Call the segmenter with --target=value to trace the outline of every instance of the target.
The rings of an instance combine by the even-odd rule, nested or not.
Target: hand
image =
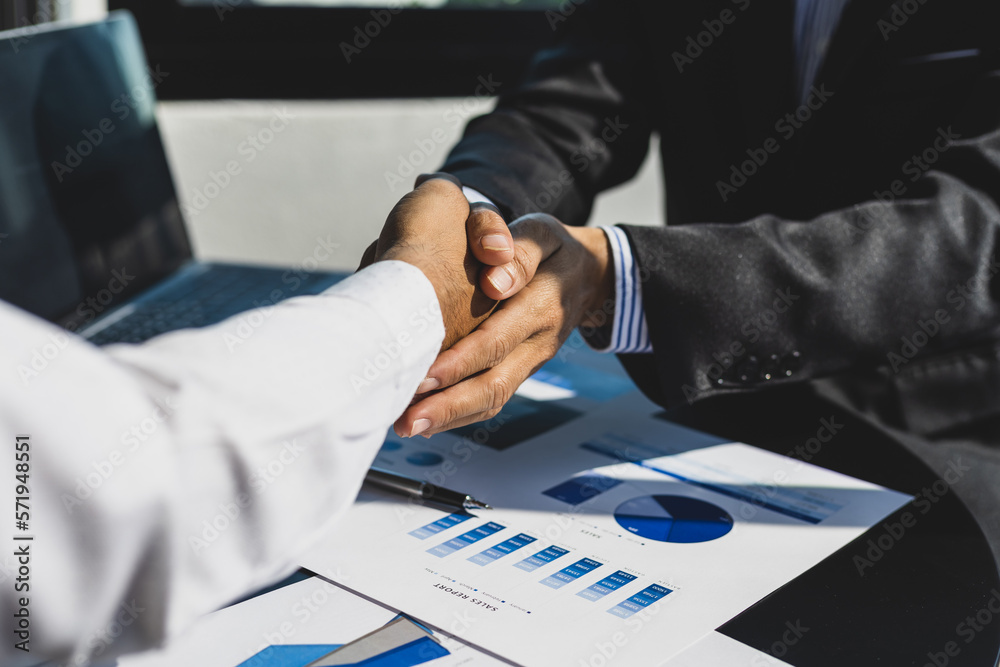
[[[496,304],[496,300],[476,288],[481,262],[495,266],[509,262],[514,257],[513,242],[504,220],[490,208],[479,206],[470,207],[460,188],[448,180],[432,177],[421,180],[416,188],[400,200],[389,214],[379,239],[368,248],[362,261],[362,268],[374,261],[391,259],[405,261],[420,268],[433,285],[440,304],[446,332],[443,350],[468,333],[487,317]],[[487,282],[493,294],[497,295],[497,289]],[[511,275],[508,270],[500,275]]]
[[[487,268],[480,283],[485,295],[495,298],[511,295],[480,327],[437,357],[419,391],[440,390],[433,393],[421,395],[394,424],[395,430],[400,436],[428,435],[494,417],[523,381],[554,356],[574,327],[613,314],[614,271],[605,234],[601,229],[566,227],[547,214],[531,214],[516,221],[509,227],[515,242],[514,260],[507,265]],[[503,292],[494,286],[502,280],[505,273],[513,283]]]

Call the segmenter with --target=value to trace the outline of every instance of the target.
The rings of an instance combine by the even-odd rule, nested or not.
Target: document
[[[118,659],[118,667],[167,667],[179,665],[214,667],[235,667],[270,647],[283,646],[329,646],[327,653],[390,622],[397,615],[391,611],[351,594],[316,577],[311,577],[217,611],[202,618],[162,649],[126,656]]]
[[[366,489],[330,540],[305,556],[303,566],[333,574],[336,582],[496,656],[525,667],[658,665],[678,654],[757,601],[839,549],[910,500],[909,496],[787,457],[685,428],[663,419],[659,408],[634,392],[612,397],[565,396],[536,386],[535,399],[527,399],[507,421],[425,439],[388,439],[378,464],[425,479],[470,494],[496,508],[472,514],[443,512]],[[824,439],[838,438],[836,424],[829,424]],[[566,402],[594,400],[587,409]],[[504,432],[512,423],[521,441]]]
[[[235,667],[245,665],[257,667],[296,667],[363,664],[375,666],[408,667],[418,665],[433,667],[500,667],[503,663],[451,638],[425,633],[408,622],[410,636],[391,637],[403,620],[394,612],[350,593],[317,577],[311,577],[207,615],[162,649],[125,656],[112,663],[118,667],[174,667],[181,665],[204,667]]]

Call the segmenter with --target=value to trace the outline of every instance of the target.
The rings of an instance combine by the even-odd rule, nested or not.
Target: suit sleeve
[[[985,348],[979,360],[971,352],[951,362],[974,366],[999,356],[991,339],[1000,329],[1000,238],[1000,131],[994,130],[965,138],[952,138],[937,165],[909,187],[906,197],[868,201],[803,222],[764,215],[740,224],[705,224],[660,228],[625,226],[641,274],[642,292],[654,354],[622,359],[645,393],[665,405],[833,374],[861,366],[878,367],[891,375],[910,372],[923,359],[945,355],[951,350]],[[946,372],[940,366],[920,372]],[[958,125],[941,132],[958,134]],[[988,386],[974,389],[989,394]]]
[[[563,34],[558,46],[537,55],[525,80],[518,87],[500,95],[496,110],[469,123],[460,143],[455,146],[441,170],[456,175],[464,184],[488,196],[510,220],[529,212],[546,211],[568,224],[585,224],[597,193],[628,180],[638,171],[647,153],[651,131],[646,94],[642,47],[628,33],[626,1],[616,5],[605,2],[586,3],[552,26]]]
[[[701,223],[662,228],[623,226],[639,269],[642,301],[654,354],[621,356],[628,371],[648,396],[668,406],[713,396],[824,376],[860,367],[886,369],[891,374],[912,372],[921,360],[960,349],[983,349],[982,358],[1000,358],[989,341],[1000,327],[1000,282],[996,277],[997,232],[1000,225],[1000,102],[1000,80],[990,77],[970,106],[970,117],[940,129],[948,150],[917,182],[906,181],[905,196],[888,196],[799,221],[765,214],[740,223]],[[543,210],[572,225],[585,222],[597,193],[632,177],[644,159],[655,113],[668,102],[657,95],[648,47],[623,24],[631,6],[595,2],[586,14],[567,18],[563,43],[537,57],[523,86],[501,96],[495,112],[471,122],[443,168],[492,199],[508,217]],[[984,359],[967,359],[959,363],[977,365]],[[993,378],[1000,387],[1000,369]]]

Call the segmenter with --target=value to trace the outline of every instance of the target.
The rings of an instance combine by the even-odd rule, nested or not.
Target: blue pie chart
[[[733,517],[723,509],[711,503],[690,497],[673,495],[655,495],[633,498],[622,503],[614,510],[614,517],[618,524],[631,533],[650,540],[674,543],[698,543],[718,539],[730,532],[733,526]]]

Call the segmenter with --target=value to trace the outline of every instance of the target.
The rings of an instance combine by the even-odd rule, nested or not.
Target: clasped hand
[[[600,229],[567,227],[548,214],[535,213],[521,217],[508,228],[499,214],[490,208],[461,206],[459,187],[438,178],[424,182],[394,208],[376,248],[368,251],[379,259],[402,258],[387,249],[400,246],[392,241],[409,219],[447,215],[454,222],[441,225],[433,242],[450,248],[449,255],[440,254],[432,264],[438,271],[448,271],[447,263],[457,261],[459,246],[469,249],[463,255],[461,290],[450,294],[462,302],[471,288],[482,297],[478,312],[474,306],[469,317],[457,316],[457,325],[449,326],[449,317],[456,318],[456,310],[445,303],[453,298],[438,291],[449,339],[419,388],[412,404],[393,425],[400,436],[428,435],[495,417],[521,384],[554,355],[577,325],[601,325],[613,312],[613,269],[604,232]],[[410,239],[405,244],[411,257],[418,245],[431,252],[430,238],[418,243]],[[500,302],[492,313],[482,310],[484,303]],[[464,209],[467,213],[463,225],[454,223]]]

